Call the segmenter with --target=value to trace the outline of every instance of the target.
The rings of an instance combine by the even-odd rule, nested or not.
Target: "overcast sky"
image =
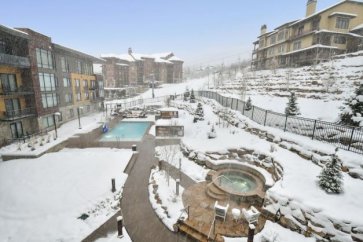
[[[304,17],[307,0],[183,0],[66,0],[62,1],[56,0],[18,0],[7,0],[2,2],[0,24],[12,27],[28,27],[51,37],[53,42],[97,56],[107,53],[114,53],[119,54],[127,52],[129,46],[137,53],[154,53],[171,51],[184,60],[186,65],[207,65],[211,62],[229,62],[233,60],[250,58],[253,46],[252,42],[256,40],[262,24],[268,24],[268,31],[285,22]],[[320,10],[338,2],[340,0],[318,0],[317,10]]]

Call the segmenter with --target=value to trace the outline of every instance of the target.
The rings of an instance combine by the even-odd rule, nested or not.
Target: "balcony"
[[[30,95],[34,93],[33,89],[30,87],[26,87],[22,86],[15,88],[5,87],[3,86],[0,90],[0,95],[5,96],[9,96]]]
[[[0,116],[0,120],[6,121],[10,121],[24,118],[32,116],[35,116],[35,108],[25,108],[23,109],[6,111],[2,112]]]
[[[7,65],[15,67],[24,68],[29,68],[30,66],[30,62],[28,58],[26,57],[24,57],[0,53],[0,65]]]
[[[289,40],[294,40],[294,39],[302,37],[310,34],[314,32],[320,30],[318,29],[312,29],[308,30],[302,31],[291,36],[290,36]]]

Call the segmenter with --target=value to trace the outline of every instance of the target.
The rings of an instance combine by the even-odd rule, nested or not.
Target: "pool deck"
[[[206,192],[207,182],[201,182],[189,187],[182,195],[184,206],[189,205],[189,219],[183,222],[206,236],[208,236],[214,217],[214,206],[216,199],[209,197]],[[237,203],[227,197],[228,198],[218,200],[218,203],[224,206],[229,203],[229,207],[225,222],[221,219],[217,219],[215,230],[211,232],[211,238],[216,234],[221,234],[228,237],[246,237],[248,234],[248,222],[243,217],[237,221],[234,221],[231,211],[234,207],[242,210],[244,207],[247,211],[250,207],[250,203]],[[257,233],[263,229],[266,220],[261,214],[256,227],[255,233]],[[259,211],[262,207],[255,206]]]

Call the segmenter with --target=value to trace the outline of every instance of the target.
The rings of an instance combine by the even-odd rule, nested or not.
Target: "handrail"
[[[220,175],[218,176],[213,180],[209,183],[206,185],[208,186],[213,183],[219,178],[223,177],[227,179],[230,183],[233,183],[233,181],[232,181],[227,177],[224,175]]]
[[[207,239],[208,238],[209,240],[212,231],[212,227],[213,229],[214,234],[215,232],[215,216],[214,218],[211,225],[208,235]]]

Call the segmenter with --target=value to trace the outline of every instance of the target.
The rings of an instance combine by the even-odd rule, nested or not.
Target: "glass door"
[[[23,135],[23,130],[22,123],[21,121],[19,122],[11,123],[10,126],[11,131],[13,139],[14,138],[21,138]]]

